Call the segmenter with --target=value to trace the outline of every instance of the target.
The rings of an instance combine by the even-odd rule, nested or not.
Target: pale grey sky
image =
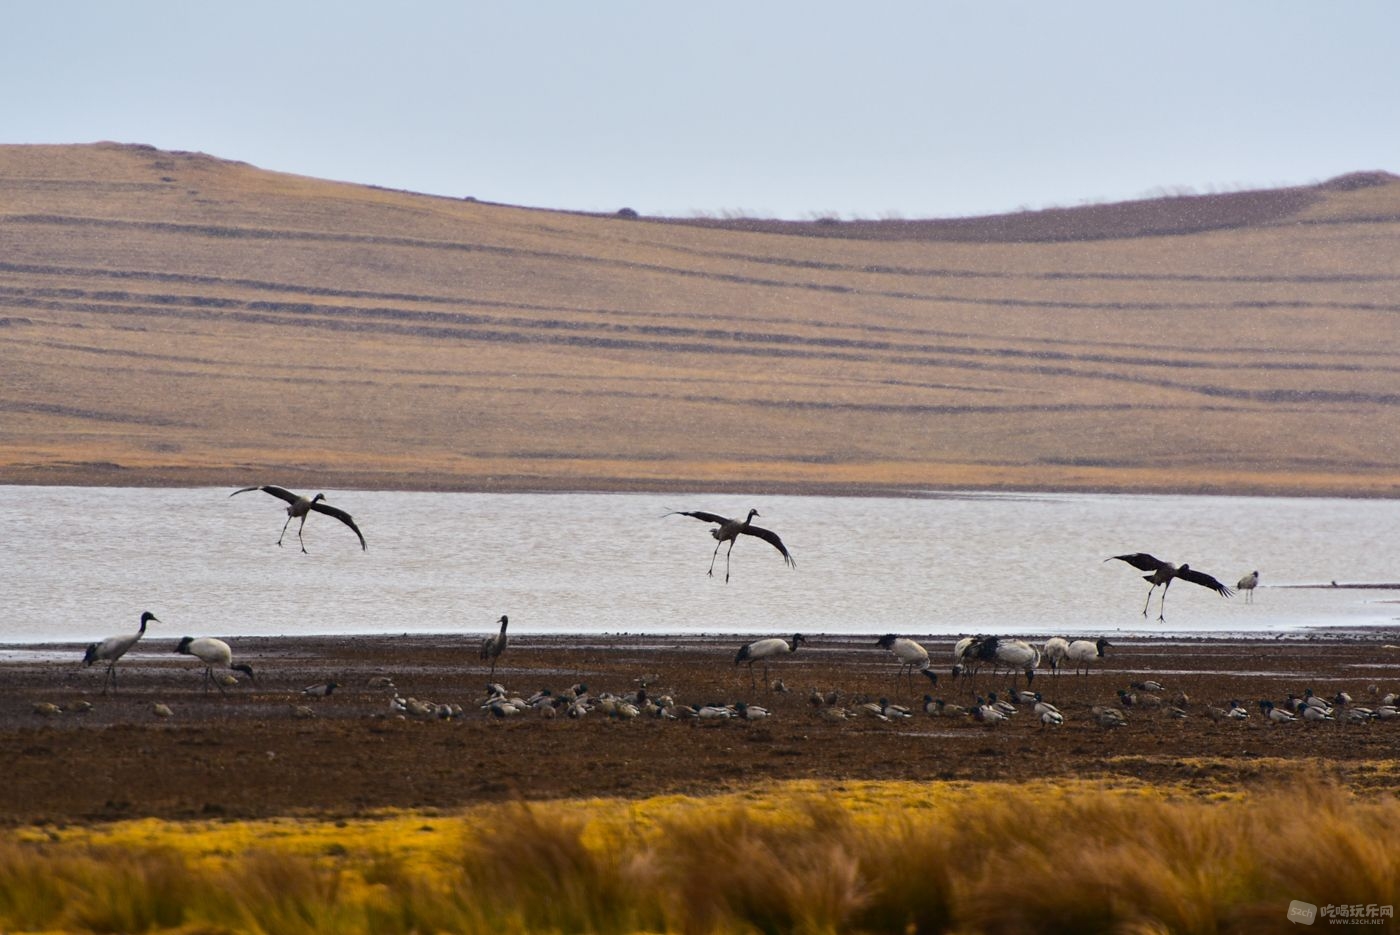
[[[251,0],[219,4],[183,0],[0,0],[0,143],[135,142],[241,160],[270,170],[537,207],[679,215],[742,213],[761,216],[942,217],[1142,197],[1165,190],[1217,190],[1307,183],[1350,171],[1400,168],[1400,2],[1289,0],[881,2],[626,2],[546,0],[508,3]]]

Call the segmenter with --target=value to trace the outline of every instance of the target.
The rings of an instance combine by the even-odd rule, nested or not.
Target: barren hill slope
[[[0,483],[281,483],[322,487],[612,489],[644,488],[881,489],[936,485],[1396,494],[1400,475],[1400,180],[1375,172],[1302,189],[1159,200],[980,219],[820,223],[633,219],[517,208],[313,180],[192,154],[113,144],[0,147]]]

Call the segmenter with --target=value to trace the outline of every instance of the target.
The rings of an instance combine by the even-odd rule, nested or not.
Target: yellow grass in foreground
[[[400,814],[355,821],[288,820],[226,823],[138,821],[91,828],[25,829],[0,836],[0,930],[8,932],[352,933],[729,932],[1249,932],[1284,929],[1289,903],[1391,905],[1400,891],[1400,804],[1391,796],[1361,799],[1336,786],[1300,781],[1275,792],[1197,798],[1163,789],[1082,782],[1024,784],[790,784],[764,795],[491,806],[453,815]]]

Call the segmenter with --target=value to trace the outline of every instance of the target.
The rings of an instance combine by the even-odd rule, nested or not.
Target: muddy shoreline
[[[801,650],[770,667],[789,691],[774,692],[733,660],[745,637],[723,635],[524,635],[514,638],[494,678],[521,695],[586,683],[593,694],[633,692],[645,677],[651,696],[670,695],[680,705],[746,701],[772,710],[764,721],[617,719],[596,711],[582,718],[494,717],[482,711],[489,671],[477,656],[478,635],[264,637],[232,640],[238,658],[252,665],[257,677],[221,692],[205,690],[198,660],[174,654],[174,640],[148,640],[118,665],[118,690],[103,696],[101,667],[82,667],[82,645],[49,643],[0,646],[0,756],[10,765],[0,815],[2,824],[92,822],[151,816],[171,819],[363,815],[386,809],[452,809],[486,801],[713,793],[790,780],[1017,780],[1063,776],[1177,782],[1203,793],[1286,779],[1291,761],[1360,788],[1388,788],[1394,784],[1400,721],[1271,725],[1260,715],[1259,698],[1283,702],[1289,694],[1349,692],[1358,706],[1400,687],[1400,631],[1389,628],[1242,636],[1115,637],[1108,656],[1087,677],[1041,671],[1033,686],[1065,711],[1066,724],[1046,729],[1028,710],[993,728],[964,717],[930,717],[921,708],[925,691],[960,705],[1011,685],[1006,675],[957,685],[948,674],[952,637],[923,637],[941,681],[896,682],[896,661],[869,637],[811,635]],[[1091,706],[1118,702],[1117,691],[1147,679],[1162,681],[1164,699],[1185,693],[1187,718],[1130,706],[1127,725],[1109,731],[1093,721]],[[833,719],[809,701],[813,689],[839,692],[843,708],[883,697],[915,709],[907,720]],[[437,704],[461,705],[461,717],[416,717],[390,709],[394,693]],[[1252,716],[1244,722],[1214,722],[1206,707],[1240,699]],[[334,680],[340,685],[329,697],[304,698],[301,687]],[[64,708],[62,714],[35,713],[44,702]],[[395,690],[373,687],[382,676],[394,680]],[[157,702],[169,707],[168,718],[152,712]]]

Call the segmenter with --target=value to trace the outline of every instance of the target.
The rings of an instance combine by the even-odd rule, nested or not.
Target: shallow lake
[[[1390,625],[1400,617],[1400,590],[1296,586],[1400,581],[1392,547],[1400,501],[1355,499],[919,492],[900,498],[626,494],[467,494],[329,490],[326,501],[353,513],[369,544],[363,553],[352,531],[331,517],[313,513],[305,526],[306,555],[298,549],[294,519],[282,549],[274,545],[285,518],[283,502],[258,490],[230,498],[231,489],[0,487],[0,515],[5,516],[0,642],[84,641],[134,629],[143,609],[160,617],[149,636],[359,633],[486,633],[502,613],[510,614],[512,634],[561,633],[948,634],[987,632],[1028,635],[1220,631],[1249,633],[1310,627]],[[1257,568],[1263,580],[1251,605],[1178,580],[1168,592],[1165,624],[1157,620],[1158,600],[1142,615],[1148,588],[1137,570],[1108,556],[1139,551],[1194,567],[1230,584]],[[723,547],[712,579],[705,574],[715,545],[706,523],[666,512],[679,508],[742,516],[751,505],[762,513],[754,522],[778,532],[797,560],[794,570],[764,541],[746,536],[734,547],[731,581],[725,584]]]

